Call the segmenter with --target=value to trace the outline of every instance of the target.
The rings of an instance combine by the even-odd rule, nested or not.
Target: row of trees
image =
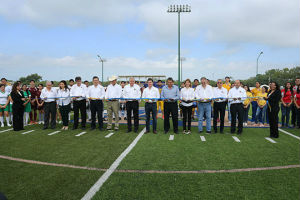
[[[251,86],[255,86],[255,82],[258,81],[262,84],[266,84],[266,85],[271,81],[276,81],[279,85],[283,86],[286,82],[290,81],[293,85],[295,79],[300,77],[300,66],[292,68],[276,69],[272,69],[267,71],[263,74],[259,74],[255,77],[251,77],[245,80],[240,80],[245,84]],[[22,83],[29,84],[30,80],[35,80],[36,83],[43,83],[45,86],[45,81],[42,81],[42,76],[41,76],[36,73],[35,73],[19,79]],[[215,80],[211,80],[211,85],[215,85]],[[56,86],[58,85],[58,81],[54,81],[54,85]],[[104,85],[108,85],[108,82],[105,82]]]

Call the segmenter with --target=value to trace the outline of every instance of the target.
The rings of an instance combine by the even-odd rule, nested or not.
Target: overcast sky
[[[182,57],[187,58],[183,63],[183,78],[198,78],[205,76],[211,79],[223,78],[227,76],[244,79],[255,75],[256,67],[256,59],[260,51],[264,52],[260,59],[259,66],[259,74],[271,68],[279,68],[299,66],[300,23],[299,0],[193,0],[187,1],[161,0],[37,0],[0,0],[0,64],[1,76],[14,80],[32,73],[39,73],[45,79],[54,80],[69,79],[79,75],[88,80],[95,75],[101,76],[101,66],[98,61],[97,54],[108,60],[104,65],[104,78],[113,75],[162,75],[171,76],[177,79],[177,15],[173,13],[166,13],[169,4],[191,4],[192,13],[181,13],[181,45]]]

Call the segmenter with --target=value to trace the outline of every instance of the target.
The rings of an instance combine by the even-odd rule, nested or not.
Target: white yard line
[[[82,132],[80,133],[74,136],[80,136],[86,133],[87,132]]]
[[[113,132],[112,132],[108,134],[104,137],[107,138],[111,137],[114,133],[115,132]]]
[[[56,131],[48,134],[50,136],[58,133],[62,131]]]
[[[232,137],[236,142],[240,142],[240,141],[236,136],[232,136]]]
[[[11,129],[8,129],[0,131],[0,133],[1,133],[13,130],[13,128],[9,128]]]
[[[174,140],[174,135],[170,135],[169,138],[169,140]]]
[[[82,200],[89,200],[93,198],[93,197],[96,193],[101,187],[104,183],[116,169],[119,165],[121,162],[126,156],[134,147],[144,134],[146,130],[146,128],[144,128],[138,135],[134,140],[122,153],[114,162],[110,167],[98,180],[89,190],[82,198]]]
[[[204,136],[200,136],[202,142],[205,142],[206,140]]]
[[[31,130],[29,131],[24,132],[21,134],[25,134],[30,133],[36,130]]]
[[[278,143],[272,139],[268,137],[266,137],[264,138],[272,143]]]
[[[284,130],[279,128],[278,130],[282,132],[295,138],[299,140],[300,140],[300,137],[290,133]]]

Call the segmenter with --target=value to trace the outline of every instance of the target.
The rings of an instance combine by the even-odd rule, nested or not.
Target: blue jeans
[[[282,119],[282,126],[288,126],[289,124],[290,116],[291,106],[287,107],[283,106],[283,104],[281,104],[281,108],[282,116],[281,121]]]
[[[229,100],[227,105],[228,111],[228,119],[231,123],[231,115],[230,108],[230,104]]]
[[[211,104],[210,102],[206,103],[200,103],[199,101],[198,106],[198,129],[199,131],[203,131],[203,122],[204,112],[206,116],[206,131],[211,131],[211,110],[212,112]]]
[[[256,112],[255,123],[258,123],[258,120],[261,114],[260,122],[263,124],[265,123],[265,118],[266,114],[267,104],[262,108],[261,109],[258,105]]]
[[[244,113],[243,122],[246,123],[248,122],[248,118],[249,118],[248,114],[249,112],[250,106],[249,104],[247,108],[244,108]]]
[[[252,108],[252,117],[251,121],[254,122],[256,118],[256,114],[258,106],[257,101],[253,101],[251,102]]]

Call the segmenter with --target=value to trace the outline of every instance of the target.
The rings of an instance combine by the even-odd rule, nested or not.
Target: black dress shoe
[[[57,127],[51,127],[51,129],[55,129]]]
[[[198,131],[199,134],[203,133],[203,131]]]
[[[241,132],[236,133],[239,135],[240,135],[243,133]]]
[[[87,128],[85,127],[81,127],[82,130],[85,130]]]
[[[138,129],[135,129],[134,132],[137,133],[138,131]]]
[[[95,130],[95,127],[91,127],[90,129],[91,131]]]
[[[218,133],[218,131],[216,130],[214,130],[214,133]]]
[[[103,131],[104,129],[99,127],[99,131]]]
[[[207,134],[211,134],[211,131],[206,131]]]
[[[77,128],[78,127],[73,127],[72,130],[76,130]]]
[[[151,131],[146,131],[145,134],[147,134]]]
[[[164,131],[165,134],[169,133],[167,132],[169,131]]]
[[[154,134],[157,134],[157,131],[153,131]]]
[[[47,127],[43,127],[42,131],[43,130],[45,130],[49,128]],[[20,129],[23,130],[25,129]]]
[[[174,131],[175,134],[178,134],[178,131]]]
[[[127,133],[129,133],[133,130],[127,130]]]

